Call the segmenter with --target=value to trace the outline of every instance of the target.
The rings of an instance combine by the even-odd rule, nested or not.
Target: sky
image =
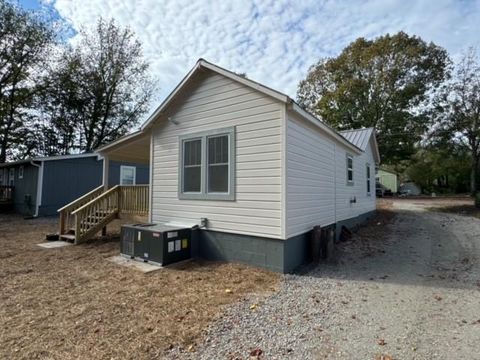
[[[246,73],[248,77],[287,94],[295,98],[298,82],[306,76],[309,67],[323,57],[336,56],[347,45],[359,37],[371,39],[386,33],[395,33],[402,30],[412,35],[416,35],[446,48],[455,59],[470,46],[480,47],[480,0],[298,0],[292,1],[278,0],[95,0],[19,0],[23,6],[34,9],[44,6],[52,8],[76,30],[83,26],[92,26],[98,17],[113,18],[122,26],[130,26],[143,44],[145,56],[150,63],[152,75],[158,80],[159,91],[152,108],[159,104],[193,66],[200,57],[238,73]]]

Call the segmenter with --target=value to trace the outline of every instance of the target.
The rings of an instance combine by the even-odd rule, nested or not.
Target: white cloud
[[[151,64],[151,71],[160,81],[159,102],[168,94],[200,57],[237,72],[244,72],[251,78],[295,97],[297,84],[305,75],[309,66],[321,57],[336,55],[350,42],[361,36],[371,38],[388,32],[392,33],[402,30],[419,36],[446,48],[454,57],[469,46],[479,46],[478,34],[480,29],[480,1],[438,0],[369,0],[365,1],[309,0],[288,1],[266,0],[244,0],[240,1],[209,0],[57,0],[52,3],[61,16],[69,20],[74,28],[93,25],[98,17],[115,18],[119,24],[131,26],[143,44],[145,56]]]

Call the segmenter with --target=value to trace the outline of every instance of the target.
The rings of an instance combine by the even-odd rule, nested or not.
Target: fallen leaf
[[[390,355],[386,355],[381,354],[377,355],[376,354],[375,360],[395,360]]]
[[[254,348],[256,349],[251,350],[250,355],[252,357],[257,357],[257,358],[262,355],[263,351],[259,348]]]
[[[379,344],[377,345],[383,346],[387,344],[385,340],[383,339],[379,339],[377,343]]]
[[[225,288],[225,293],[230,294],[234,292],[230,289],[228,288],[227,288],[226,290]]]
[[[438,295],[435,295],[434,297],[437,301],[441,301],[442,299],[442,297]]]
[[[257,308],[257,304],[252,304],[250,307],[251,310],[253,310]]]

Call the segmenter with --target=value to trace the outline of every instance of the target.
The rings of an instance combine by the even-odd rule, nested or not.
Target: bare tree
[[[90,151],[123,135],[138,123],[141,117],[148,109],[149,102],[155,88],[148,72],[148,64],[143,58],[141,45],[129,28],[120,28],[113,20],[107,21],[100,19],[95,28],[81,31],[79,41],[64,51],[57,65],[48,78],[48,88],[42,110],[57,134],[55,141],[58,152],[68,153],[73,150]]]

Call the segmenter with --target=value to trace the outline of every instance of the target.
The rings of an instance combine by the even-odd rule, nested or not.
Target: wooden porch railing
[[[60,236],[72,240],[77,244],[90,238],[105,227],[111,221],[123,214],[134,215],[147,215],[149,207],[149,185],[136,185],[122,186],[118,185],[102,193],[71,212],[74,217],[74,229],[73,234]]]
[[[9,204],[9,203],[13,202],[13,197],[14,187],[12,186],[0,185],[0,202],[3,203]]]
[[[59,214],[59,235],[73,235],[74,228],[75,224],[75,216],[72,215],[73,212],[85,204],[89,202],[93,199],[99,196],[105,190],[103,185],[96,188],[79,198],[59,209],[57,211]]]

